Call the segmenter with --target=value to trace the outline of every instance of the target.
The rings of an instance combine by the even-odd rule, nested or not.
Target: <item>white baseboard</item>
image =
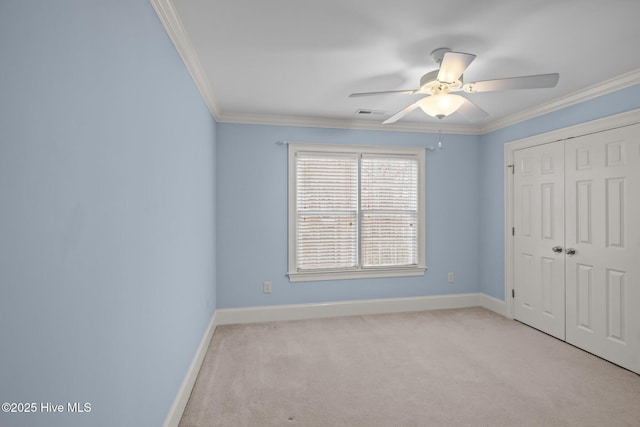
[[[473,307],[481,306],[506,317],[506,306],[505,302],[485,294],[479,293],[460,294],[351,301],[345,301],[324,303],[287,305],[225,309],[218,309],[214,314],[178,392],[176,398],[162,427],[178,427],[180,421],[216,327],[218,325],[290,320],[297,320],[332,317],[390,313]]]
[[[379,299],[322,303],[239,308],[229,309],[218,309],[216,313],[218,325],[306,319],[375,314],[457,308],[473,307],[482,305],[482,294],[475,293],[471,294],[460,294],[402,298]]]
[[[492,311],[505,317],[507,317],[507,309],[505,301],[495,298],[486,294],[480,294],[481,297],[480,306]]]
[[[162,427],[178,427],[181,418],[198,375],[199,371],[216,328],[217,322],[217,313],[215,311],[192,361],[185,377],[179,389],[173,404],[165,421]]]

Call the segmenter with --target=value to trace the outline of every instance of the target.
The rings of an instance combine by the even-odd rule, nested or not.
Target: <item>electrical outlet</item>
[[[453,272],[449,272],[448,275],[448,283],[454,283],[454,274]]]
[[[272,284],[270,281],[266,281],[264,282],[263,283],[263,293],[268,294],[272,293]]]

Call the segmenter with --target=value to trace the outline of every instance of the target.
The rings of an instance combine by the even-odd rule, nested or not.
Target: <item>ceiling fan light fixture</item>
[[[441,92],[425,98],[420,102],[419,106],[426,114],[439,119],[446,117],[458,110],[464,101],[466,99],[461,96],[453,95],[445,92]]]
[[[412,103],[382,122],[384,124],[394,123],[417,108],[421,108],[427,115],[440,119],[448,116],[462,108],[461,114],[468,120],[479,120],[490,115],[467,98],[449,93],[461,90],[467,93],[488,92],[523,89],[550,88],[557,86],[559,78],[559,73],[541,74],[472,82],[463,84],[463,74],[477,55],[460,52],[455,52],[448,48],[438,48],[431,53],[432,57],[439,66],[438,70],[431,71],[421,76],[419,88],[410,90],[398,90],[378,92],[352,93],[350,97],[388,94],[393,93],[397,94],[426,95],[424,98]]]

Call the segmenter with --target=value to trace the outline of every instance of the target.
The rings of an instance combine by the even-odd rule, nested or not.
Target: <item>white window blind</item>
[[[364,155],[361,162],[361,235],[362,259],[361,263],[363,267],[417,265],[418,174],[418,163],[416,159],[375,157]]]
[[[325,280],[345,278],[402,276],[424,274],[424,149],[408,148],[333,146],[303,144],[289,144],[289,276],[292,281],[309,280]]]
[[[358,159],[354,156],[326,155],[300,152],[296,158],[297,214],[297,243],[296,247],[297,271],[320,269],[353,268],[357,266],[358,251],[357,247],[358,181]]]

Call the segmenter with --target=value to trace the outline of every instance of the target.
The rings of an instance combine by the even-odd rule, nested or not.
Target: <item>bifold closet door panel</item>
[[[563,247],[564,243],[564,148],[562,141],[519,150],[514,152],[514,318],[560,339],[565,339],[565,279]]]
[[[640,125],[633,125],[572,139],[565,142],[566,244],[566,341],[636,372],[640,372]]]

